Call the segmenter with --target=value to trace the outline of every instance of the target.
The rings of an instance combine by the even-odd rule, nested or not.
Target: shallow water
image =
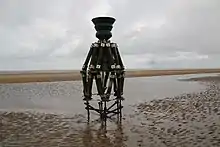
[[[25,110],[48,111],[58,113],[64,113],[62,112],[73,114],[80,113],[84,113],[84,105],[82,99],[82,86],[80,81],[65,81],[63,82],[56,82],[32,83],[0,84],[0,109],[10,110],[14,110],[18,111],[21,110]],[[190,82],[178,81],[178,79],[199,76],[197,75],[188,75],[184,76],[171,76],[151,77],[131,78],[127,78],[125,81],[124,97],[127,99],[123,103],[125,107],[137,103],[154,99],[177,95],[179,94],[192,92],[204,89],[204,85],[202,85],[197,82]],[[96,89],[96,87],[93,88]]]
[[[202,75],[170,76],[134,78],[128,78],[125,82],[125,86],[124,95],[126,99],[123,103],[124,107],[122,124],[108,121],[108,127],[103,129],[100,123],[91,122],[88,126],[87,122],[86,113],[82,99],[81,84],[79,81],[69,82],[34,83],[14,84],[0,84],[0,110],[4,114],[0,115],[3,119],[2,123],[5,128],[6,129],[0,130],[0,134],[4,134],[7,139],[4,139],[3,145],[13,146],[31,146],[29,145],[43,146],[47,145],[52,146],[88,146],[88,144],[95,146],[116,146],[120,147],[125,146],[131,147],[140,145],[143,141],[143,139],[155,137],[146,130],[145,133],[146,138],[139,133],[142,129],[142,126],[136,126],[140,124],[141,118],[134,118],[136,108],[130,106],[138,103],[172,96],[204,90],[206,87],[198,82],[180,81],[178,79],[195,77],[207,75],[206,73]],[[21,114],[7,113],[10,111],[25,111],[33,111],[33,113],[28,112]],[[152,144],[151,146],[159,144],[163,146],[157,138],[157,142]],[[48,113],[57,113],[60,115],[56,116]],[[92,119],[98,116],[92,113]],[[0,147],[1,145],[1,135],[0,136]],[[74,115],[76,114],[84,114],[82,115]]]

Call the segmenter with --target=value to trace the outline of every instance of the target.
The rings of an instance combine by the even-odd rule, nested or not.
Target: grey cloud
[[[127,18],[131,18],[129,23],[129,19],[127,21],[122,18],[121,19],[122,22],[121,27],[126,24],[134,23],[134,22],[142,19],[146,21],[146,25],[152,21],[157,21],[157,19],[164,19],[165,23],[161,27],[157,29],[149,29],[149,27],[145,27],[139,34],[137,34],[138,43],[136,43],[136,48],[145,48],[139,52],[161,52],[159,51],[172,52],[173,50],[194,51],[205,54],[214,53],[219,53],[220,39],[220,24],[219,26],[220,18],[220,8],[219,10],[220,3],[218,0],[206,1],[208,0],[180,1],[177,0],[176,2],[173,1],[170,3],[166,1],[166,6],[162,3],[159,4],[159,1],[155,1],[155,5],[150,5],[151,8],[148,8],[149,1],[147,1],[135,4],[135,0],[127,5],[123,6],[117,11],[124,11]],[[120,30],[117,30],[118,34],[120,34]],[[115,12],[116,16],[120,13]],[[155,7],[161,10],[154,9]],[[158,12],[160,12],[158,16],[157,17]],[[132,47],[134,48],[134,43]],[[120,38],[123,39],[123,36]],[[140,14],[140,18],[138,14]],[[129,29],[131,30],[131,26]]]
[[[215,55],[220,54],[220,29],[219,25],[220,19],[220,0],[165,0],[142,0],[138,1],[126,0],[96,0],[92,1],[88,0],[62,0],[64,1],[56,0],[21,0],[17,1],[11,0],[0,0],[0,69],[7,69],[7,67],[19,69],[40,68],[71,68],[80,68],[78,61],[83,62],[92,42],[96,41],[94,27],[91,21],[92,17],[107,15],[117,18],[113,30],[113,36],[112,40],[119,44],[121,54],[125,59],[125,63],[129,68],[138,67],[146,68],[163,67],[171,67],[198,66],[220,66],[216,63],[211,64],[211,62],[219,62]],[[199,64],[201,59],[185,58],[178,61],[179,65],[174,62],[182,57],[177,52],[191,52],[190,55],[195,56],[208,56],[203,65]],[[69,62],[75,62],[70,66],[62,65]],[[138,60],[142,54],[150,56],[143,56],[141,60]],[[175,57],[170,61],[170,55]],[[194,64],[185,64],[190,62]],[[22,62],[22,66],[19,62]]]

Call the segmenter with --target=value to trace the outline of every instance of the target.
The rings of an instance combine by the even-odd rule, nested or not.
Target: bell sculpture
[[[125,74],[125,68],[121,57],[119,51],[118,46],[116,43],[109,41],[112,36],[111,30],[112,30],[115,19],[111,17],[97,17],[92,19],[93,24],[94,22],[96,32],[96,36],[98,39],[98,41],[93,43],[90,48],[81,70],[80,72],[82,77],[83,89],[83,100],[86,107],[85,107],[88,113],[88,121],[90,118],[90,111],[92,110],[97,112],[100,116],[101,120],[105,120],[110,117],[117,114],[121,119],[122,101],[124,100],[123,93]],[[98,108],[93,107],[89,102],[94,101],[93,96],[98,95],[99,99],[98,100]],[[94,92],[92,88],[95,84],[97,88],[97,94],[92,93]],[[109,102],[114,102],[109,106]]]

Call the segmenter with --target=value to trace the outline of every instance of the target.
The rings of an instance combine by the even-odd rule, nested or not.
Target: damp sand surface
[[[19,83],[38,82],[46,82],[65,81],[77,81],[81,80],[80,70],[34,70],[32,71],[0,71],[0,83]],[[174,69],[154,70],[149,70],[145,69],[139,70],[138,69],[132,70],[126,70],[125,78],[136,77],[150,77],[155,76],[174,75],[193,74],[215,73],[219,73],[220,69],[215,68],[213,69]]]
[[[25,146],[62,146],[66,147],[105,146],[132,147],[136,146],[157,147],[170,146],[168,147],[187,146],[220,146],[220,113],[219,109],[220,101],[220,79],[216,74],[199,75],[151,77],[132,78],[126,79],[125,86],[125,97],[122,120],[121,124],[115,120],[107,120],[107,127],[102,127],[101,122],[94,121],[98,116],[94,113],[91,114],[92,118],[90,124],[87,123],[87,118],[82,99],[81,83],[76,81],[33,83],[1,84],[0,87],[0,146]],[[201,76],[215,77],[210,80]]]

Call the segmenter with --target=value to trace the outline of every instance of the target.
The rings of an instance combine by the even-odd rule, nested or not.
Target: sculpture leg
[[[116,49],[116,54],[117,52],[116,56],[117,55],[119,60],[119,64],[121,68],[120,73],[121,79],[120,83],[121,87],[121,92],[123,96],[124,86],[124,82],[125,74],[124,67],[119,51],[117,47]]]
[[[114,96],[117,96],[117,87],[118,89],[117,84],[116,78],[113,79],[114,91]]]
[[[96,73],[95,77],[97,89],[98,90],[98,94],[99,94],[102,100],[105,100],[104,90],[103,86],[100,72],[102,63],[103,55],[103,48],[100,48],[98,51],[97,63],[95,69]]]
[[[112,87],[115,77],[115,73],[113,72],[111,72],[110,77],[110,81],[109,81],[107,90],[106,95],[108,99],[109,99],[109,98],[111,94]]]
[[[87,116],[87,120],[89,123],[90,119],[90,115],[89,106],[89,101],[86,101],[85,105],[86,103]]]
[[[118,99],[123,99],[122,94],[123,96],[123,87],[124,79],[122,75],[123,75],[123,64],[121,59],[120,58],[119,51],[118,53],[118,49],[119,48],[115,47],[112,49],[114,54],[116,65],[116,69],[117,85],[117,92],[116,94]]]
[[[105,100],[104,90],[102,86],[101,75],[99,71],[95,76],[96,83],[97,87],[98,93],[103,101],[104,100]]]
[[[104,87],[106,88],[107,83],[109,76],[109,72],[107,70],[105,75],[104,82]]]
[[[86,86],[87,88],[87,74],[86,70],[82,70],[80,72],[82,77],[83,89],[84,96],[86,92],[87,93],[86,89],[87,91]]]
[[[87,67],[90,60],[93,52],[94,50],[95,49],[91,47],[89,51],[85,61],[83,65],[82,70],[80,72],[82,77],[83,87],[83,93],[85,94],[86,93],[87,81]]]
[[[107,90],[107,91],[106,93],[108,100],[111,94],[112,88],[113,83],[114,85],[115,75],[115,71],[114,73],[115,65],[113,57],[113,54],[110,47],[109,49],[108,47],[108,50],[106,50],[106,56],[108,57],[109,65],[108,66],[110,70],[110,79]]]
[[[117,79],[117,98],[119,99],[123,98],[120,96],[122,96],[121,89],[122,89],[121,86],[121,78],[119,73],[117,71],[116,75]]]
[[[113,55],[115,60],[116,66],[116,70],[117,70],[119,63],[119,59],[116,48],[116,45],[113,45],[115,46],[111,48],[112,52]],[[114,96],[117,96],[118,94],[118,87],[119,89],[118,84],[119,83],[117,78],[115,78],[114,81]]]
[[[89,71],[88,76],[88,81],[86,87],[87,85],[86,89],[85,98],[82,100],[87,100],[88,101],[92,99],[92,90],[94,75],[90,72],[92,71]]]
[[[85,98],[87,100],[91,100],[92,98],[92,90],[94,75],[94,68],[96,61],[97,63],[97,57],[96,59],[97,55],[96,56],[97,52],[97,48],[93,48],[92,56],[91,59],[89,69],[88,75],[88,79],[86,87],[86,91]]]
[[[118,86],[120,87],[118,87],[120,91],[119,95],[120,93],[121,97],[123,95],[124,81],[124,72],[125,71],[121,70],[120,71],[119,70],[117,74],[118,82]]]

